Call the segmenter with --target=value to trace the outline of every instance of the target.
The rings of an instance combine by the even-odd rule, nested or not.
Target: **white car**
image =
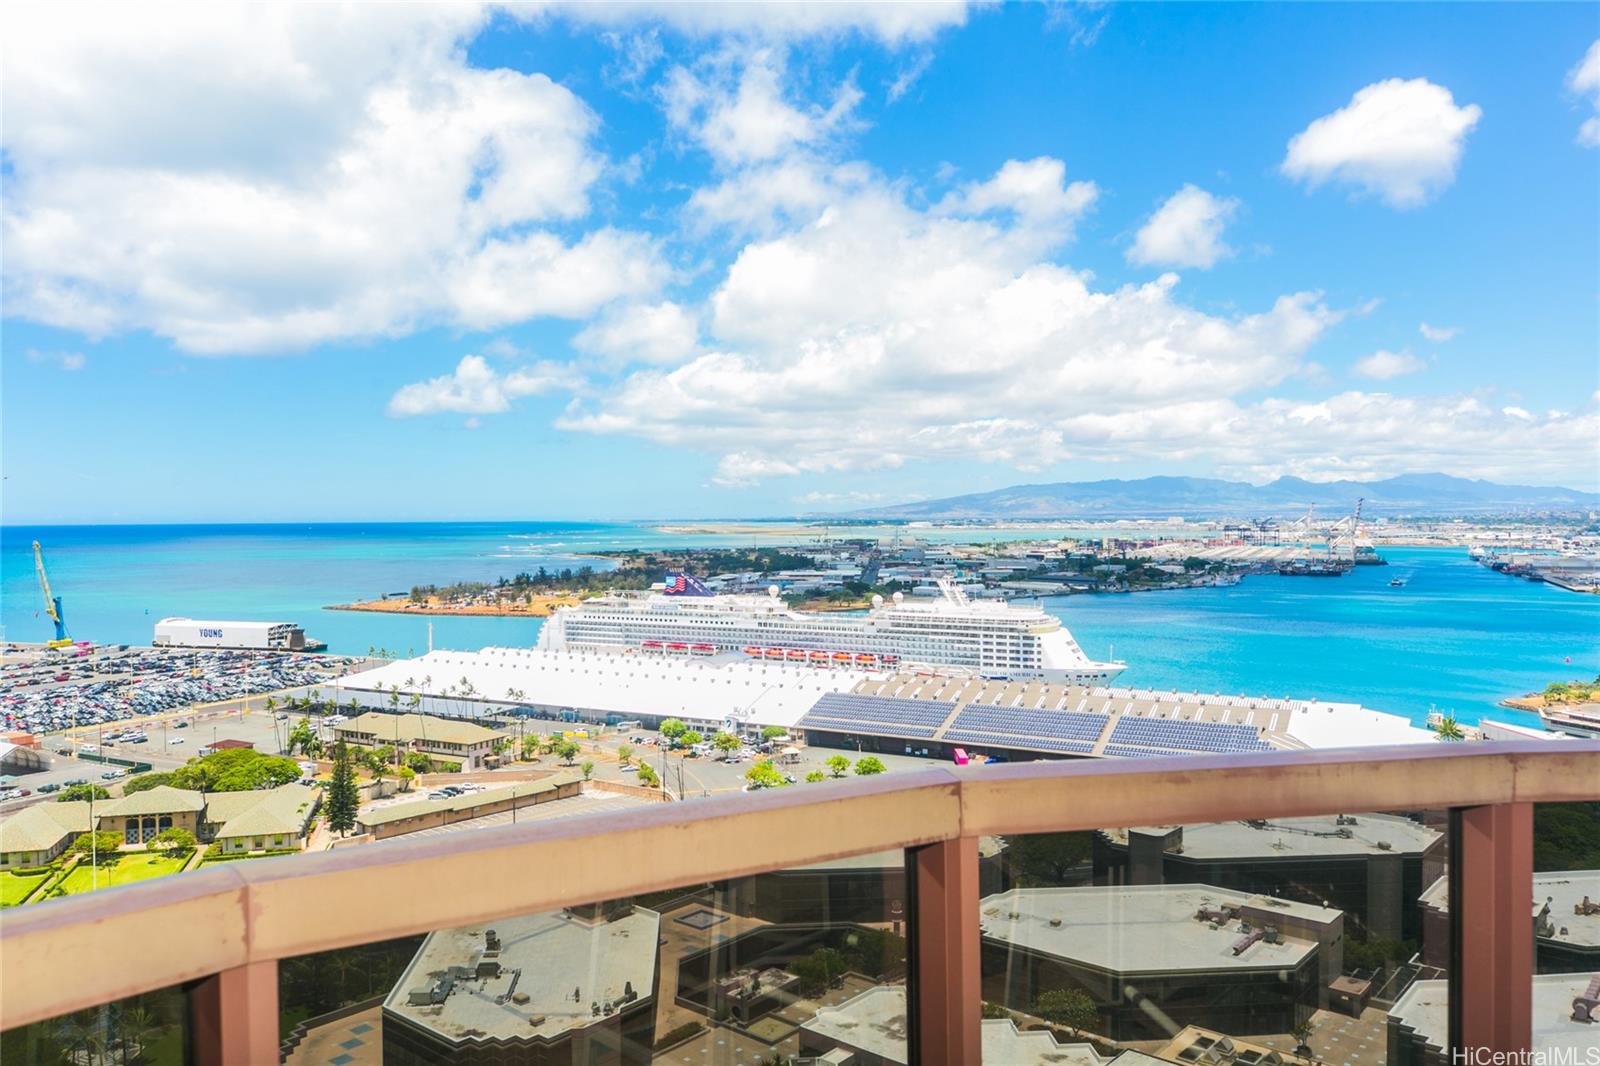
[[[169,743],[170,746],[181,745],[185,743],[185,738],[180,737],[178,738],[172,739]]]

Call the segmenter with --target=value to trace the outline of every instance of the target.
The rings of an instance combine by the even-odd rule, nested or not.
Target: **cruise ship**
[[[1037,679],[1085,685],[1105,685],[1125,668],[1123,663],[1091,661],[1057,619],[1037,606],[1021,606],[1001,601],[974,603],[948,579],[940,583],[940,596],[924,601],[895,594],[890,602],[875,596],[873,608],[864,614],[798,612],[785,605],[771,588],[766,595],[714,595],[692,577],[671,574],[661,590],[644,593],[613,593],[555,611],[541,630],[539,648],[552,651],[576,648],[636,649],[647,654],[698,656],[735,653],[754,659],[797,665],[906,669],[921,665],[966,668],[980,676]]]

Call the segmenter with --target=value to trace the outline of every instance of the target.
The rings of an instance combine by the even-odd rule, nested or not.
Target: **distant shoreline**
[[[440,616],[528,617],[539,618],[549,617],[557,607],[577,605],[581,597],[575,594],[556,596],[535,596],[532,603],[522,602],[510,604],[476,604],[456,605],[432,602],[420,604],[406,599],[388,599],[325,606],[325,610],[407,615]]]

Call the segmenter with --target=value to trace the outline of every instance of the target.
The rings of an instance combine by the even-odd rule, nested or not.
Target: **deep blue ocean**
[[[1600,600],[1499,575],[1471,563],[1463,549],[1383,548],[1391,566],[1359,569],[1339,579],[1251,577],[1229,588],[1046,599],[1092,657],[1119,657],[1131,664],[1122,679],[1133,686],[1351,701],[1421,719],[1434,707],[1473,722],[1482,714],[1531,723],[1537,719],[1495,707],[1497,701],[1560,679],[1600,675]],[[582,553],[623,548],[797,543],[806,537],[666,533],[650,524],[512,523],[423,523],[368,525],[304,525],[0,527],[0,618],[6,639],[36,641],[50,636],[35,576],[30,542],[43,542],[49,574],[75,639],[148,644],[154,622],[165,615],[293,621],[338,652],[364,652],[370,647],[422,653],[431,619],[437,648],[532,644],[542,623],[528,619],[413,617],[330,611],[324,607],[431,583],[493,579],[523,570],[596,564]],[[961,532],[907,530],[926,540],[988,540],[1036,538],[1039,531]],[[1403,589],[1388,586],[1395,576],[1407,579]]]

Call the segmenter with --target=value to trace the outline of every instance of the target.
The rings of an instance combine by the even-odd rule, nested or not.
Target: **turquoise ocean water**
[[[1230,588],[1047,599],[1045,608],[1063,619],[1090,656],[1126,659],[1128,685],[1229,693],[1348,700],[1422,719],[1432,706],[1474,721],[1483,714],[1530,723],[1534,718],[1494,707],[1497,700],[1541,687],[1550,680],[1600,675],[1600,600],[1497,575],[1473,564],[1462,549],[1386,548],[1389,567],[1361,568],[1340,579],[1252,577]],[[373,597],[417,584],[492,579],[524,569],[594,564],[582,553],[622,548],[796,543],[801,538],[663,532],[651,525],[552,523],[429,523],[376,525],[0,527],[0,621],[9,640],[43,640],[50,635],[34,573],[30,542],[43,541],[49,573],[75,639],[147,644],[155,621],[166,615],[294,621],[338,652],[364,652],[371,646],[419,653],[427,646],[427,618],[326,611],[325,605]],[[435,646],[529,645],[537,639],[539,620],[432,617]],[[1038,531],[969,532],[914,530],[916,536],[938,540],[1037,538]],[[1408,581],[1400,590],[1387,585],[1397,575]]]

